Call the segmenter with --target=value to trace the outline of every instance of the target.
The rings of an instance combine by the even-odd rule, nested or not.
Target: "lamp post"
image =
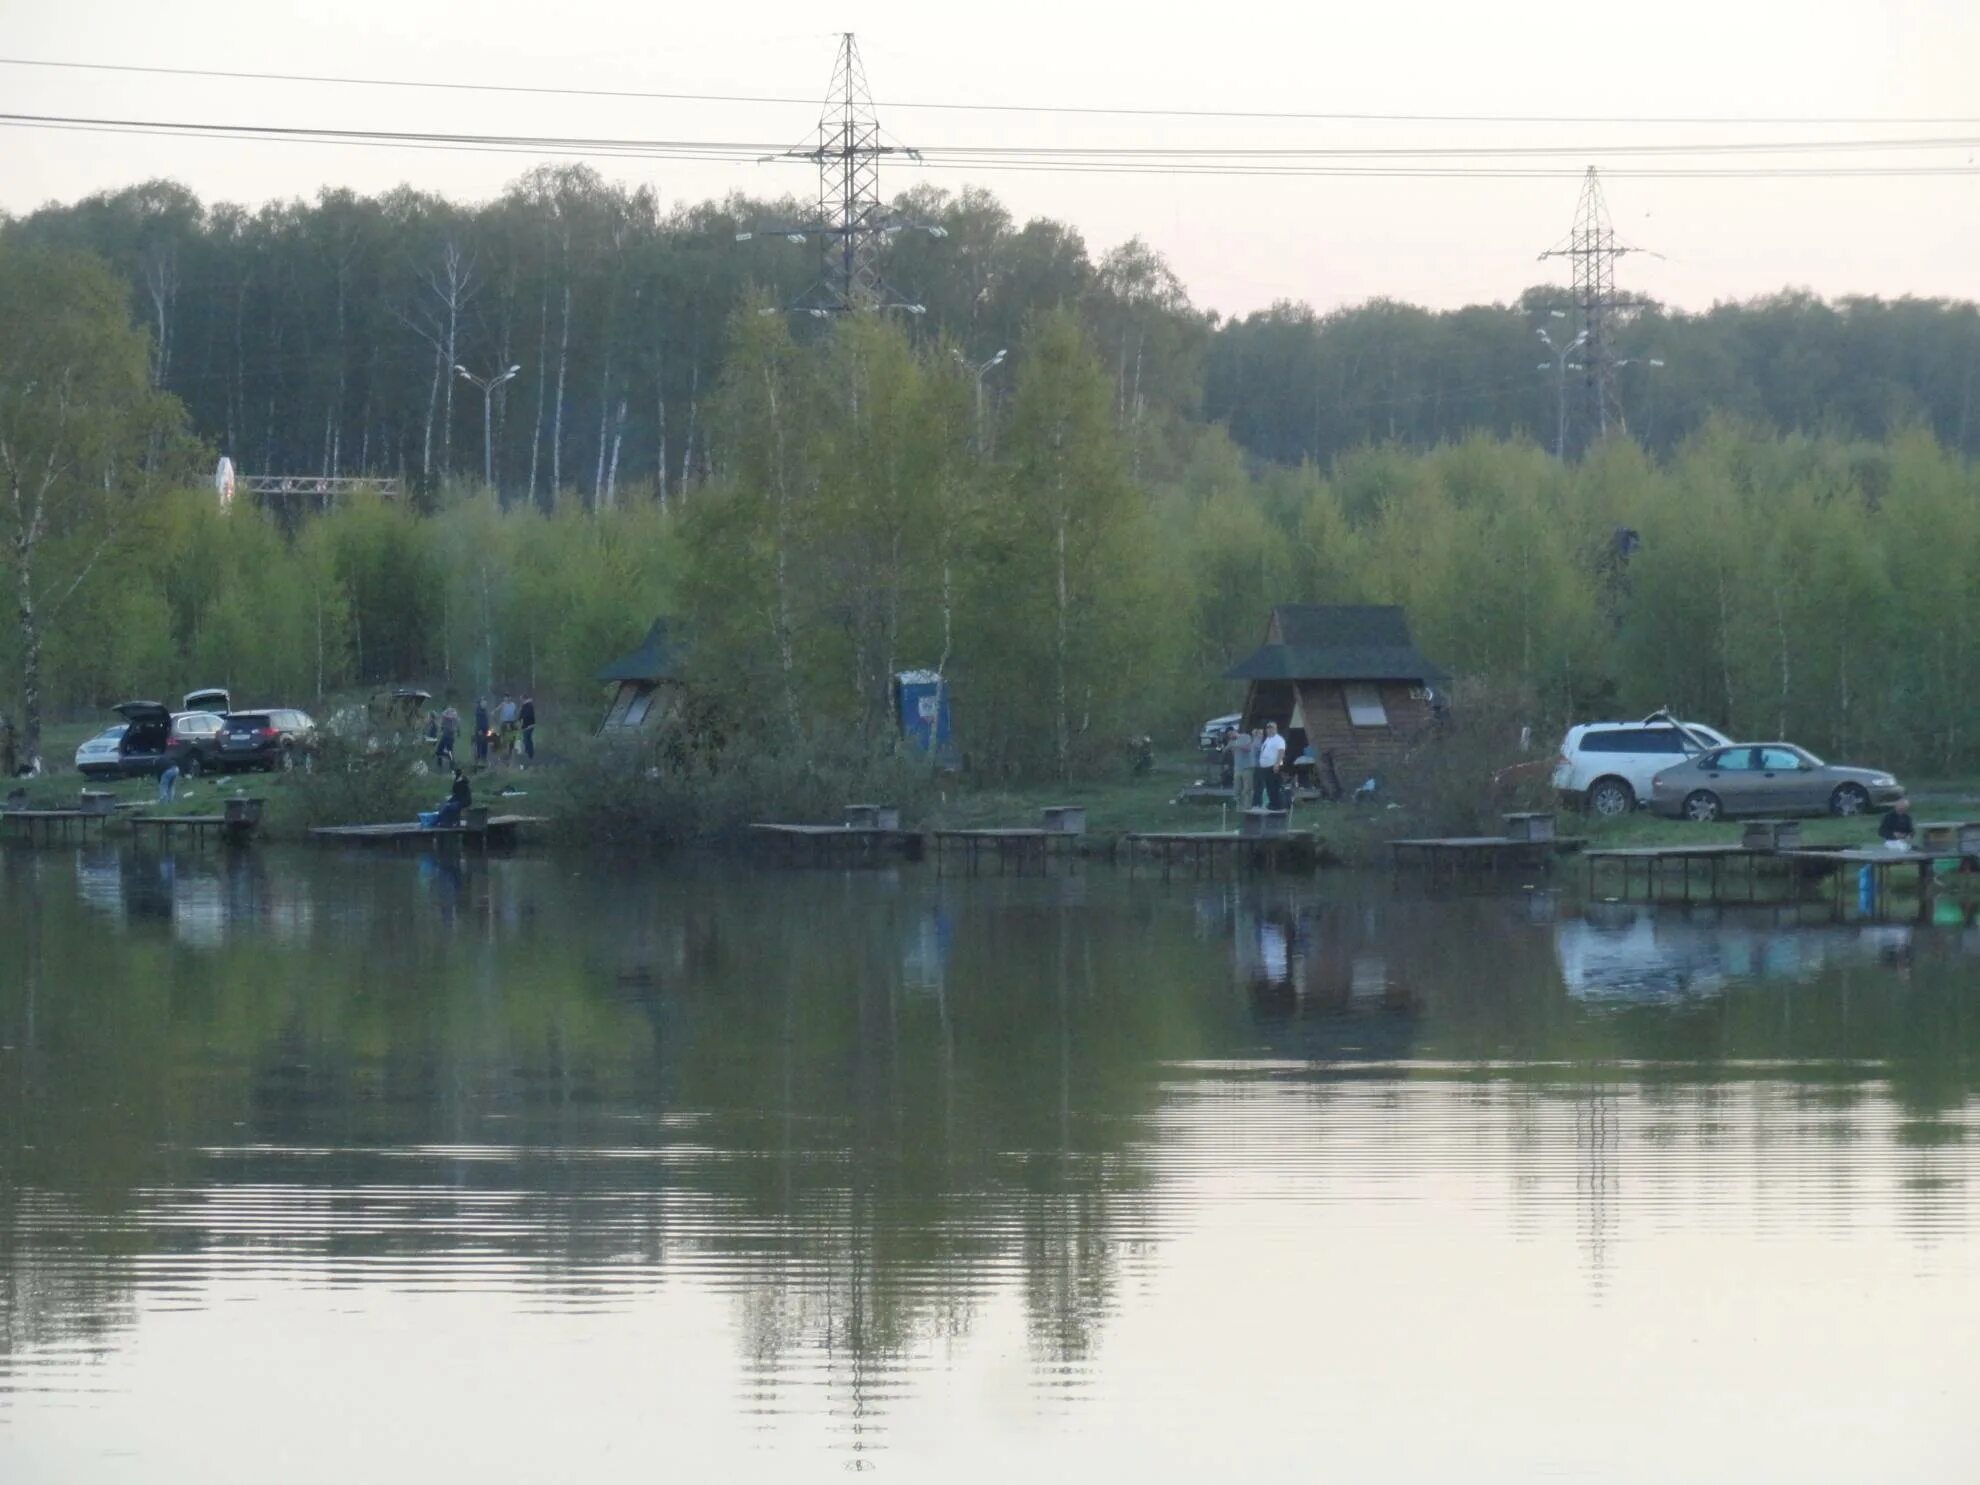
[[[1555,372],[1557,387],[1557,430],[1555,452],[1557,459],[1564,459],[1565,443],[1565,375],[1570,366],[1569,356],[1588,340],[1588,332],[1584,329],[1571,342],[1557,346],[1546,327],[1539,327],[1535,333],[1545,344],[1552,360],[1538,364],[1537,370]]]
[[[1008,353],[1007,349],[1000,349],[994,356],[979,364],[970,362],[959,350],[954,352],[957,361],[975,377],[976,439],[979,454],[986,453],[984,383],[988,373],[1004,362]]]
[[[457,364],[453,368],[457,375],[482,391],[484,399],[484,483],[492,488],[492,392],[516,376],[522,368],[514,364],[498,375],[487,378],[478,377],[469,372],[465,367]]]

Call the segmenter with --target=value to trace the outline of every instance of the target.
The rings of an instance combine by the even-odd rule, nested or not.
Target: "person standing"
[[[1239,808],[1246,807],[1255,788],[1254,770],[1257,750],[1257,740],[1254,734],[1239,728],[1231,731],[1225,745],[1228,755],[1233,799]]]
[[[439,732],[434,761],[435,768],[454,762],[459,721],[458,711],[450,704],[441,714],[439,721]]]
[[[1285,809],[1282,791],[1281,774],[1285,751],[1285,739],[1280,735],[1275,722],[1266,722],[1265,735],[1259,749],[1258,758],[1259,790],[1267,801],[1267,807],[1274,810]]]
[[[515,750],[518,709],[513,697],[505,694],[497,708],[495,720],[497,732],[496,749],[498,761],[512,761]]]
[[[486,697],[478,697],[475,705],[473,725],[474,729],[473,740],[475,762],[478,768],[486,768],[489,761],[490,735],[490,716]]]
[[[176,788],[180,775],[180,770],[176,763],[167,765],[158,776],[157,791],[157,804],[167,804],[173,802],[176,794]]]
[[[12,779],[17,773],[19,765],[15,727],[10,717],[0,716],[0,778]]]
[[[534,732],[536,724],[536,710],[532,695],[526,694],[522,700],[519,711],[520,735],[526,764],[534,762]]]

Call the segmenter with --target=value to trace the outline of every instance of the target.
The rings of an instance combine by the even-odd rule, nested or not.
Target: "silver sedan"
[[[1829,764],[1805,750],[1789,743],[1744,743],[1699,755],[1658,772],[1651,781],[1650,808],[1659,815],[1705,822],[1733,815],[1784,816],[1826,813],[1847,816],[1896,802],[1905,792],[1892,774],[1878,770]]]

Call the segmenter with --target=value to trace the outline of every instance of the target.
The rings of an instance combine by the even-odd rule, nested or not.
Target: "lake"
[[[1582,904],[1550,892],[1434,897],[1375,878],[1172,880],[1115,871],[946,880],[925,866],[843,873],[679,869],[552,855],[462,862],[275,849],[157,856],[98,846],[0,851],[0,1481],[816,1480],[843,1471],[922,1480],[1947,1481],[1972,1478],[1980,1265],[1975,1229],[1980,928],[1840,924],[1763,909]]]

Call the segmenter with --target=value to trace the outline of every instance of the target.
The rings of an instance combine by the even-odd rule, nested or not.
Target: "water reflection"
[[[1236,1428],[1280,1343],[1201,1372],[1223,1310],[1255,1304],[1265,1275],[1288,1324],[1328,1324],[1306,1305],[1360,1306],[1328,1286],[1349,1272],[1393,1300],[1410,1283],[1476,1309],[1482,1294],[1515,1293],[1585,1339],[1635,1320],[1641,1287],[1687,1241],[1762,1270],[1779,1231],[1819,1235],[1842,1272],[1869,1261],[1887,1232],[1909,1247],[1909,1284],[1971,1264],[1966,1207],[1980,1032],[1966,1006],[1971,930],[1804,925],[1768,912],[1583,904],[1542,893],[1423,901],[1345,883],[1161,882],[1112,875],[954,880],[919,871],[751,875],[627,870],[560,859],[379,859],[271,851],[154,856],[93,848],[0,855],[0,1412],[16,1442],[63,1438],[51,1407],[117,1376],[91,1425],[140,1434],[146,1358],[170,1336],[237,1342],[260,1307],[288,1319],[302,1344],[363,1374],[373,1325],[419,1343],[406,1315],[456,1335],[471,1314],[489,1353],[458,1385],[492,1386],[504,1343],[579,1318],[602,1358],[635,1336],[705,1402],[669,1425],[724,1459],[736,1435],[954,1464],[939,1440],[971,1439],[966,1477],[1010,1468],[1009,1439],[1077,1415],[1099,1427],[1184,1387],[1212,1434]],[[1579,1287],[1563,1296],[1527,1254],[1560,1241]],[[358,1411],[392,1401],[355,1383]]]

